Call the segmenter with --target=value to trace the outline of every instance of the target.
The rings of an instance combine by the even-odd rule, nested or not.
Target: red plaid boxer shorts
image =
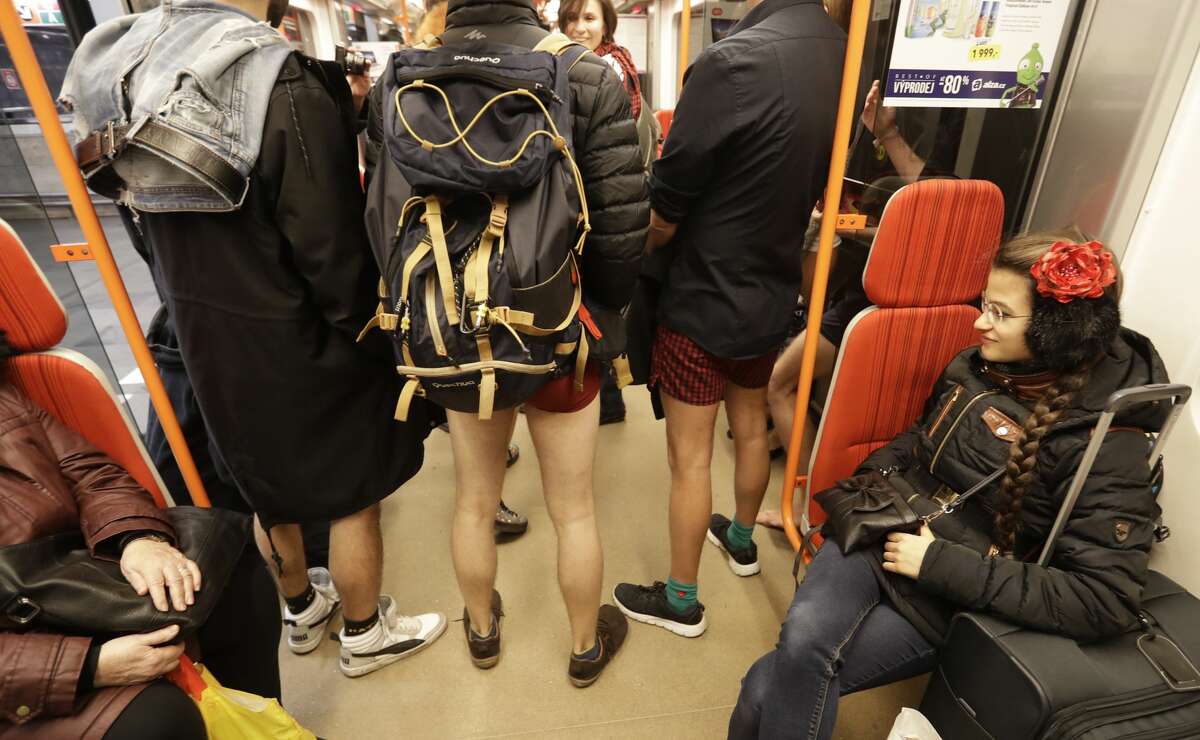
[[[765,387],[769,382],[778,351],[752,358],[736,360],[716,357],[685,336],[660,325],[657,330],[652,356],[649,384],[667,395],[690,405],[703,406],[718,404],[724,397],[727,385],[731,383],[739,387],[753,389]]]

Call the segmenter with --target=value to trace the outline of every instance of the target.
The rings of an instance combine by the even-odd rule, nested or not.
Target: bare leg
[[[260,552],[276,582],[278,588],[284,597],[295,597],[305,592],[309,583],[302,535],[299,524],[285,524],[273,526],[269,539],[257,517],[254,517],[255,540]],[[280,559],[278,563],[275,559],[276,553]],[[274,542],[274,553],[271,549]]]
[[[592,648],[595,643],[598,610],[600,606],[603,572],[603,552],[596,523],[593,496],[593,468],[599,418],[599,399],[575,413],[550,413],[527,405],[526,414],[538,458],[548,512],[556,529],[558,544],[558,579],[571,627],[574,653],[582,653]]]
[[[794,406],[798,379],[800,372],[806,332],[802,332],[780,355],[775,363],[768,387],[767,399],[775,429],[782,444],[787,447],[794,419]]]
[[[725,395],[726,412],[734,438],[735,452],[735,467],[734,484],[736,504],[735,518],[742,526],[749,527],[754,525],[770,476],[770,463],[766,427],[766,405],[767,388],[746,389],[729,382]]]
[[[776,362],[768,388],[768,403],[777,434],[784,447],[788,445],[794,421],[794,411],[806,332],[802,332],[785,350]],[[814,382],[832,375],[838,349],[822,335],[819,340],[814,371]],[[799,454],[801,475],[807,471],[817,430],[810,417],[806,414],[804,432],[801,438]],[[782,528],[782,518],[777,508],[761,511],[756,522],[772,528]],[[795,497],[794,504],[801,505],[800,497]],[[799,517],[802,512],[796,511],[795,515]]]
[[[491,420],[479,420],[475,414],[447,410],[455,467],[457,493],[451,537],[452,557],[460,589],[470,618],[478,633],[486,634],[491,622],[491,598],[496,576],[496,548],[493,530],[496,512],[501,497],[504,478],[507,442],[513,430],[515,409],[496,411]]]
[[[665,413],[669,463],[672,477],[670,503],[671,577],[680,583],[697,584],[700,557],[711,517],[712,502],[711,467],[713,436],[718,405],[694,406],[674,398],[664,392],[661,396]]]
[[[343,615],[347,620],[360,621],[370,618],[377,610],[381,589],[383,554],[379,504],[373,504],[367,508],[332,523],[330,534],[330,570],[342,600]]]

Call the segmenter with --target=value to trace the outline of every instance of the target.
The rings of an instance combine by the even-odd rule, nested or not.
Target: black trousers
[[[103,740],[206,740],[207,733],[203,719],[196,704],[184,691],[165,681],[158,681],[143,690],[116,719],[103,736]]]

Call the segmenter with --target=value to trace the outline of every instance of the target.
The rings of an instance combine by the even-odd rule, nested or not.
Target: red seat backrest
[[[900,189],[885,208],[864,274],[864,288],[873,305],[853,319],[843,339],[809,468],[808,492],[822,491],[849,475],[870,454],[910,426],[919,415],[937,377],[957,353],[978,341],[973,325],[979,314],[973,303],[981,293],[1000,240],[1004,209],[1002,192],[991,182],[971,180],[925,180]],[[808,523],[814,526],[824,520],[824,513],[809,496]]]
[[[100,368],[87,358],[71,350],[54,348],[65,336],[68,321],[62,304],[16,234],[6,222],[0,220],[0,328],[6,332],[10,344],[22,354],[10,359],[10,380],[36,404],[73,429],[127,470],[155,499],[160,506],[165,505],[164,486],[149,458],[134,425]]]

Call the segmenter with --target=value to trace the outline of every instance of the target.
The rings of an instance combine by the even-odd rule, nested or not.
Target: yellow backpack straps
[[[542,39],[533,49],[533,51],[545,51],[555,56],[559,56],[568,48],[573,45],[581,45],[573,41],[561,32],[552,32]]]
[[[424,216],[435,259],[445,312],[449,323],[453,325],[459,323],[459,318],[453,281],[453,273],[443,225],[440,199],[435,196],[428,196],[426,200],[426,210]]]
[[[394,414],[395,419],[402,422],[407,421],[408,415],[414,395],[420,395],[420,385],[418,379],[410,376],[406,381],[400,394]]]

